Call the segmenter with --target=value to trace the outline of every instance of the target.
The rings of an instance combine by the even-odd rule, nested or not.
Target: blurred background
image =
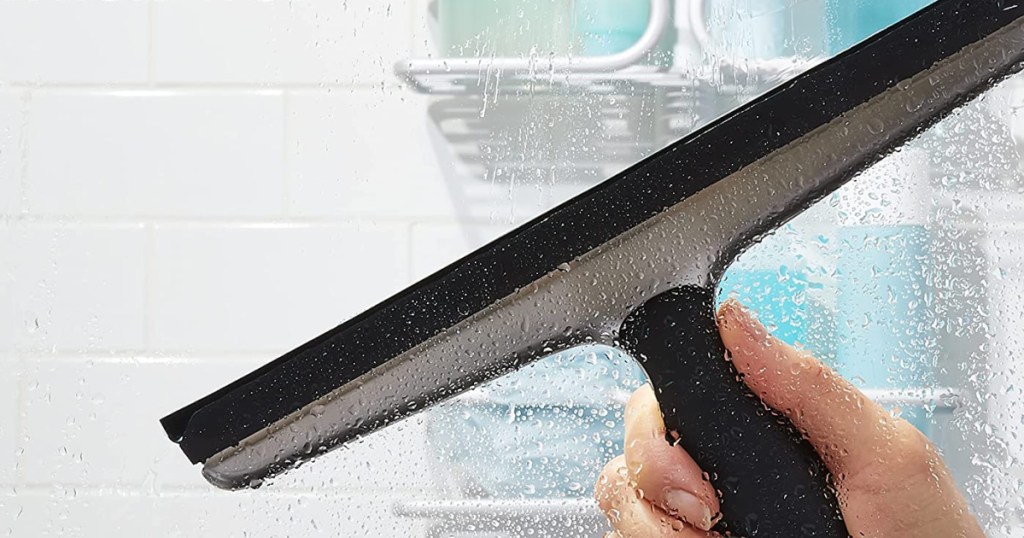
[[[925,0],[205,0],[3,0],[0,17],[0,536],[371,536],[436,537],[601,536],[606,527],[590,498],[597,471],[621,449],[622,404],[645,377],[633,359],[609,347],[570,349],[334,452],[252,491],[222,492],[207,484],[163,433],[158,419],[321,333],[470,251],[924,6]],[[1024,537],[1024,364],[1019,357],[1024,326],[1024,177],[1022,173],[1024,78],[1012,77],[950,116],[748,251],[727,273],[719,293],[748,303],[781,338],[815,352],[876,399],[912,421],[938,444],[991,537]]]

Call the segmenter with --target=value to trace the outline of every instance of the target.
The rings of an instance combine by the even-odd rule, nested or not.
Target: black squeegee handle
[[[709,475],[716,490],[720,492],[722,519],[714,529],[729,536],[776,538],[801,537],[844,538],[849,536],[827,471],[821,459],[786,418],[769,409],[743,384],[731,362],[727,362],[714,317],[714,291],[703,287],[689,286],[670,290],[649,300],[626,319],[619,332],[620,344],[643,365],[654,386],[669,432],[677,431],[680,444]]]

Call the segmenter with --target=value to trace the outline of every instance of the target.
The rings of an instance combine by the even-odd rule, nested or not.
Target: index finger
[[[832,473],[837,476],[861,469],[879,460],[885,452],[890,452],[908,436],[907,423],[897,419],[826,365],[807,353],[796,349],[773,336],[736,301],[728,300],[719,309],[719,328],[722,339],[744,381],[767,405],[784,414],[807,438],[821,456]]]

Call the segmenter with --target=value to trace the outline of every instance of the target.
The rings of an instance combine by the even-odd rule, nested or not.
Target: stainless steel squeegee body
[[[391,299],[214,394],[163,419],[166,430],[212,483],[225,489],[258,485],[263,478],[556,350],[589,341],[617,345],[635,353],[653,380],[670,427],[690,428],[680,409],[711,405],[708,395],[681,404],[689,395],[677,386],[680,362],[722,360],[709,305],[717,280],[733,258],[756,238],[773,229],[954,108],[1015,69],[1024,58],[1024,9],[991,1],[943,0],[878,36],[828,62],[459,261]],[[817,476],[793,518],[759,526],[748,521],[751,510],[769,514],[781,508],[765,500],[743,498],[772,486],[759,477],[743,492],[723,493],[724,530],[751,536],[772,536],[802,523],[809,536],[843,536],[845,531],[824,476]],[[696,447],[695,451],[756,452],[773,440],[755,436],[716,448]],[[670,326],[685,338],[671,349],[672,335],[648,328],[677,313],[681,322]],[[805,446],[790,454],[795,466],[807,459]],[[811,474],[820,473],[820,462],[810,462]]]

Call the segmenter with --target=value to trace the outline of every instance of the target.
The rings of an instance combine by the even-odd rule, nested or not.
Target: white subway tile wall
[[[152,237],[148,329],[151,347],[163,350],[211,352],[260,352],[266,355],[279,354],[318,335],[393,294],[408,282],[408,234],[406,225],[385,223],[358,225],[257,224],[247,225],[155,225]]]
[[[27,134],[26,210],[41,215],[108,217],[277,217],[283,214],[284,122],[283,97],[281,91],[144,90],[100,91],[63,90],[34,92]]]
[[[244,369],[255,367],[259,362],[217,358],[161,359],[133,357],[119,358],[94,358],[38,357],[26,362],[24,376],[27,381],[22,397],[22,422],[19,434],[19,446],[25,451],[19,456],[18,481],[28,487],[60,485],[85,489],[95,486],[128,490],[145,487],[162,489],[171,486],[203,487],[204,481],[198,472],[185,472],[176,449],[166,438],[154,417],[180,403],[181,398],[200,397],[217,387],[217,380],[231,377]]]
[[[1,0],[0,5],[0,373],[0,536],[423,536],[423,522],[394,515],[393,505],[398,499],[435,498],[439,488],[420,419],[409,420],[342,449],[255,492],[222,492],[208,485],[160,429],[158,418],[226,383],[400,290],[421,274],[428,252],[458,255],[476,244],[422,229],[455,229],[456,213],[433,151],[426,100],[403,88],[392,74],[392,64],[412,53],[425,2],[198,0]]]
[[[446,266],[466,253],[483,245],[508,231],[505,227],[493,225],[487,226],[478,226],[468,229],[463,225],[452,223],[432,223],[420,223],[413,225],[411,233],[411,268],[414,279],[421,279]]]
[[[21,166],[23,162],[21,158],[23,134],[24,129],[27,92],[13,90],[5,90],[0,87],[0,217],[12,214],[16,212],[21,202]]]
[[[149,68],[149,2],[133,0],[104,1],[90,0],[65,1],[61,0],[4,0],[0,5],[0,81],[7,83],[58,84],[92,84],[145,83]]]
[[[153,81],[161,83],[303,84],[380,85],[394,83],[392,64],[410,51],[412,41],[412,0],[394,0],[385,3],[351,0],[260,1],[256,0],[153,0],[151,16],[151,67]]]
[[[289,189],[289,214],[294,216],[331,217],[367,216],[376,218],[447,217],[454,213],[453,203],[438,162],[439,156],[434,150],[432,127],[426,114],[429,98],[398,89],[326,93],[322,92],[295,92],[288,97],[289,127],[287,142]],[[373,132],[391,125],[401,125],[402,129],[390,130],[387,137],[373,136]]]
[[[142,223],[121,224],[83,223],[74,225],[44,221],[13,221],[3,226],[0,236],[0,289],[4,298],[0,306],[0,350],[47,352],[52,354],[114,350],[143,350],[145,341],[146,271],[146,230]]]

